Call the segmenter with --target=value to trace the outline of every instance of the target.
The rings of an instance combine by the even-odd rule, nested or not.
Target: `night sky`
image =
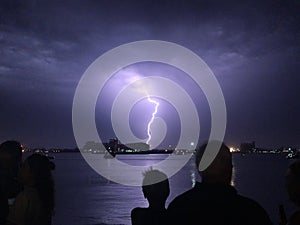
[[[91,63],[106,51],[125,43],[141,40],[162,40],[177,43],[193,51],[203,59],[215,74],[224,94],[227,110],[227,128],[225,138],[226,143],[237,146],[242,142],[256,141],[256,145],[261,147],[300,146],[300,4],[300,0],[244,1],[117,1],[75,0],[53,1],[1,0],[0,8],[0,142],[10,139],[17,139],[29,147],[76,147],[72,126],[72,107],[74,94],[80,78]],[[114,85],[113,78],[106,88],[108,92],[97,100],[96,120],[101,128],[104,141],[113,136],[108,122],[109,110],[105,101],[109,99],[109,85]],[[147,73],[163,71],[168,76],[181,77],[176,69],[160,65],[145,64],[133,66],[124,71],[143,71]],[[204,123],[202,141],[209,132],[209,112],[204,100],[203,106],[196,106],[204,110],[200,119],[201,127]],[[145,139],[144,127],[137,106],[132,112],[131,117],[139,117],[138,124],[143,125],[140,129],[136,126],[131,129]],[[166,124],[174,124],[167,136],[170,143],[172,138],[178,138],[178,131],[174,132],[177,122],[167,121]],[[178,119],[171,105],[165,104],[165,110],[171,112]],[[104,122],[100,119],[106,118]]]

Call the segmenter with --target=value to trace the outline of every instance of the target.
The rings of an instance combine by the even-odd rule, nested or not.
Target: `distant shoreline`
[[[196,152],[193,150],[181,150],[177,151],[173,150],[162,150],[154,149],[152,150],[138,151],[128,152],[122,151],[124,152],[116,152],[115,155],[131,155],[152,154],[173,154],[180,155],[189,154],[193,154]],[[57,149],[53,150],[45,150],[47,151],[39,150],[27,150],[22,153],[37,153],[48,154],[69,153],[73,153],[94,154],[107,154],[110,152],[100,151],[94,151],[96,152],[90,151],[85,151],[77,149]],[[265,151],[263,152],[232,152],[232,154],[240,154],[244,155],[253,154],[280,154],[287,155],[287,153],[285,152],[281,152]]]

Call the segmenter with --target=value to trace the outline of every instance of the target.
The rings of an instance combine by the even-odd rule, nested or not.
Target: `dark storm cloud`
[[[25,123],[29,130],[44,130],[46,140],[40,140],[39,144],[54,145],[56,139],[63,145],[74,145],[72,137],[71,112],[72,100],[76,86],[81,76],[89,64],[106,51],[121,44],[133,41],[147,39],[158,39],[175,42],[191,49],[204,59],[216,75],[224,92],[228,110],[228,141],[234,143],[256,140],[265,145],[272,144],[273,136],[269,134],[275,133],[276,144],[300,144],[299,130],[300,124],[298,113],[299,105],[297,88],[299,88],[299,25],[299,1],[147,1],[19,1],[3,0],[0,5],[0,47],[1,51],[0,66],[1,104],[10,105],[1,111],[1,123],[10,129],[0,131],[0,140],[13,137],[18,123]],[[42,116],[29,110],[20,120],[17,112],[27,105],[39,111]],[[37,142],[28,134],[24,139],[33,145]],[[22,138],[24,132],[20,131],[17,137]],[[33,122],[31,113],[38,122]],[[57,129],[63,134],[58,137]],[[33,136],[38,136],[38,131]]]

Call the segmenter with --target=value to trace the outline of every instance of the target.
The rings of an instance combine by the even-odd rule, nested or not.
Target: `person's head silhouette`
[[[153,225],[166,224],[166,211],[165,204],[170,192],[169,185],[168,177],[162,172],[158,170],[154,170],[150,168],[151,169],[143,173],[144,177],[142,184],[142,189],[144,196],[149,202],[149,208],[144,208],[136,207],[131,211],[131,215],[132,225]]]
[[[256,202],[249,198],[239,195],[236,189],[231,185],[232,169],[232,156],[229,149],[223,142],[211,141],[200,147],[197,151],[195,156],[196,160],[196,164],[202,178],[202,182],[196,182],[193,188],[176,197],[169,205],[167,210],[168,220],[168,224],[192,225],[199,224],[213,225],[230,224],[246,224],[250,225],[263,224],[267,225],[272,224],[266,211]],[[211,163],[206,168],[208,161],[205,160],[213,159]]]
[[[211,183],[230,184],[232,175],[232,155],[228,147],[223,143],[217,142],[218,141],[213,141],[209,143],[213,146],[217,146],[220,145],[220,149],[217,155],[210,165],[203,171],[200,172],[203,184],[204,183]],[[196,152],[196,165],[198,169],[199,167],[199,163],[200,163],[207,145],[208,145],[208,143],[204,143]]]
[[[16,141],[12,140],[11,141],[7,141],[3,142],[0,146],[0,163],[1,167],[8,169],[16,169],[20,166],[22,159],[22,148],[20,143]]]
[[[156,170],[150,169],[144,173],[143,186],[142,188],[144,196],[149,202],[149,207],[153,206],[164,205],[169,195],[170,191],[169,186],[169,182],[167,176],[162,172],[158,170]]]

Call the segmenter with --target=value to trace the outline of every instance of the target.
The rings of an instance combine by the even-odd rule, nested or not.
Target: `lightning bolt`
[[[155,116],[158,111],[159,102],[156,101],[152,99],[148,96],[148,101],[151,103],[155,104],[155,109],[153,113],[152,114],[151,120],[149,122],[147,128],[147,129],[148,138],[146,142],[148,145],[152,137],[151,136],[150,128],[152,123],[153,123]]]

